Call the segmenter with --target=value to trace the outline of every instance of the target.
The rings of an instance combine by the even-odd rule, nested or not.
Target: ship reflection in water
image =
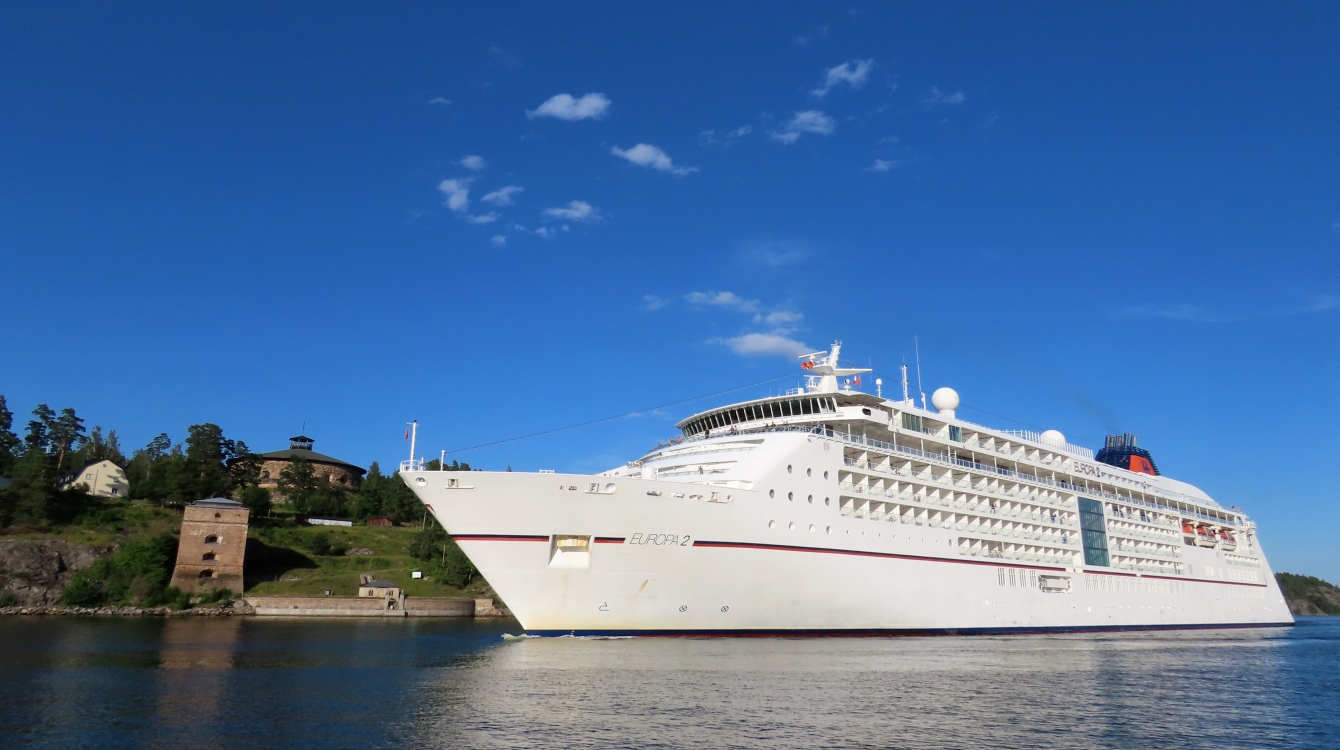
[[[500,639],[515,622],[321,622],[226,619],[140,620],[8,617],[0,619],[0,731],[12,745],[46,747],[214,746],[283,747],[779,747],[1170,748],[1337,747],[1340,743],[1340,683],[1340,622],[1308,617],[1289,629],[1069,636],[839,639]]]

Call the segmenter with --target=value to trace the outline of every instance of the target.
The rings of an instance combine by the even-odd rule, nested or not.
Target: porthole
[[[795,530],[795,523],[791,521],[788,525],[788,530],[792,530],[791,531]]]
[[[806,471],[807,477],[813,476],[812,475],[812,469],[808,469],[808,467]]]
[[[826,497],[824,502],[825,506],[829,506],[831,501],[831,499],[827,497]]]
[[[775,490],[771,489],[769,491],[769,497],[771,498],[775,498]]]
[[[770,520],[768,523],[768,528],[770,529],[774,529],[776,525],[776,524],[775,520]]]
[[[809,528],[809,532],[814,534],[815,530],[815,525],[810,523]]]
[[[826,535],[827,534],[831,534],[832,532],[832,528],[831,526],[827,526],[825,530]]]
[[[808,497],[807,495],[807,502],[811,504],[813,503],[813,495],[809,495]]]
[[[788,492],[788,500],[794,500],[794,493],[792,492]]]
[[[826,481],[829,477],[829,474],[826,470],[823,474],[823,477]]]
[[[788,465],[787,468],[788,473],[792,473],[793,471],[793,467],[792,465]]]
[[[604,493],[611,493],[615,492],[616,488],[616,483],[607,483],[604,487]]]
[[[418,477],[417,479],[416,477],[416,483],[421,486],[427,485],[426,484],[426,478],[422,477]]]

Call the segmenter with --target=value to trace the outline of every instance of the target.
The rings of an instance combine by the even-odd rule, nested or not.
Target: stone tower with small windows
[[[170,585],[186,592],[201,592],[217,589],[227,589],[241,594],[243,587],[243,569],[250,512],[241,503],[225,498],[211,498],[196,502],[185,508],[176,563]]]

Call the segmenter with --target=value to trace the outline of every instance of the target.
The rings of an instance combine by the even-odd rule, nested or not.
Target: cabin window
[[[920,432],[923,430],[923,421],[921,416],[904,412],[902,415],[902,422],[904,429]]]
[[[961,428],[957,426],[951,425],[949,428],[949,436],[952,441],[962,442],[962,435]]]

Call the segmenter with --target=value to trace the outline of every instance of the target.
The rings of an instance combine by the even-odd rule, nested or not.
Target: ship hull
[[[1205,577],[1143,575],[1096,567],[966,558],[956,553],[954,530],[842,516],[823,503],[778,500],[763,491],[629,477],[481,472],[401,472],[403,478],[460,546],[529,633],[540,635],[755,636],[976,634],[1287,626],[1294,623],[1269,568],[1257,572],[1255,582],[1212,580]],[[1187,555],[1203,555],[1213,571],[1214,551],[1190,549]]]

